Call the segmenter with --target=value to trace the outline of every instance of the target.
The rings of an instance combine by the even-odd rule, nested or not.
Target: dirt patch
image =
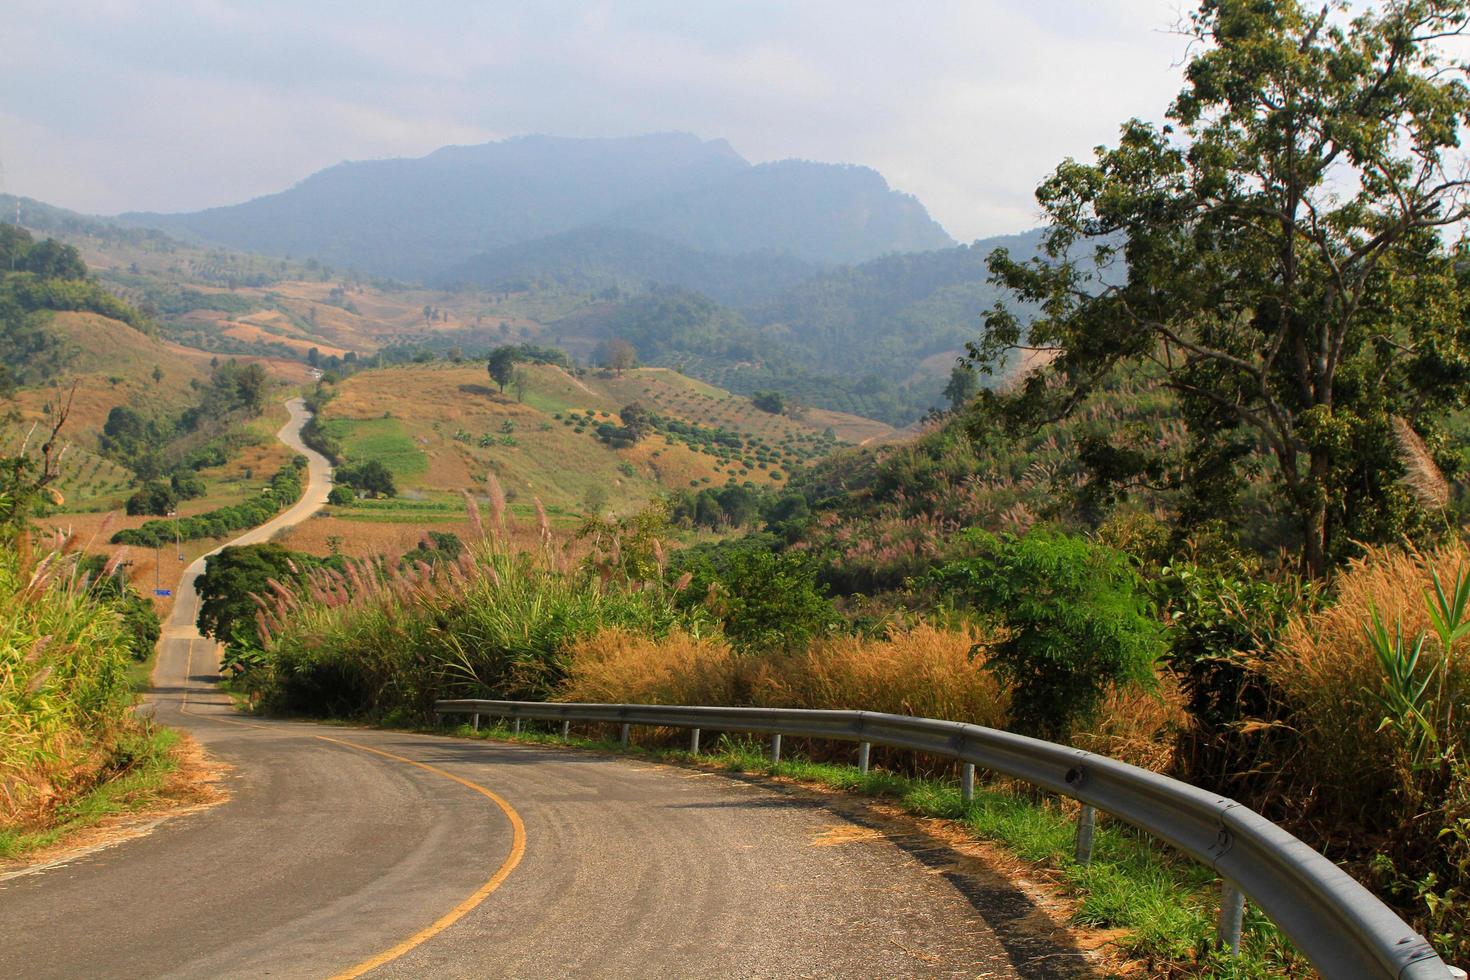
[[[0,881],[39,872],[145,835],[169,819],[204,810],[226,801],[230,796],[223,786],[223,779],[230,771],[230,767],[207,756],[199,745],[186,733],[181,732],[171,753],[177,764],[149,805],[140,809],[107,817],[96,823],[70,833],[51,845],[29,853],[19,859],[0,862]]]

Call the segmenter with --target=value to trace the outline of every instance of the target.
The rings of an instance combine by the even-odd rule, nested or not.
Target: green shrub
[[[775,553],[757,547],[717,552],[695,558],[687,566],[692,575],[690,587],[684,591],[686,604],[712,595],[714,613],[720,620],[727,637],[738,650],[799,649],[815,637],[835,631],[841,620],[818,579],[815,563],[807,554],[796,552]]]
[[[1262,770],[1257,764],[1262,753],[1273,753],[1279,740],[1290,736],[1289,730],[1252,725],[1248,735],[1245,721],[1267,722],[1280,719],[1285,709],[1282,696],[1268,676],[1267,666],[1275,653],[1276,641],[1292,615],[1308,608],[1308,597],[1296,580],[1278,581],[1180,564],[1165,568],[1152,590],[1166,611],[1170,626],[1168,663],[1186,697],[1186,707],[1193,725],[1180,735],[1179,756],[1183,778],[1235,796],[1248,793],[1241,781]]]
[[[159,481],[150,481],[127,499],[125,507],[126,512],[129,516],[146,515],[162,516],[170,513],[176,505],[177,501],[174,493],[169,484]]]
[[[1049,739],[1066,739],[1078,724],[1094,718],[1106,690],[1116,684],[1152,685],[1154,664],[1163,651],[1163,630],[1151,613],[1139,576],[1125,555],[1074,536],[1038,528],[1023,537],[971,533],[977,556],[946,563],[925,579],[961,607],[968,607],[995,621],[1007,637],[989,647],[987,665],[1011,689],[1013,728]]]

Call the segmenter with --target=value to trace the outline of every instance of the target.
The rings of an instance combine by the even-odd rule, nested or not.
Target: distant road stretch
[[[582,752],[257,719],[239,715],[216,689],[219,650],[195,631],[202,558],[185,570],[160,649],[152,696],[160,721],[188,730],[213,756],[233,767],[226,804],[166,821],[151,833],[34,873],[0,879],[0,977],[497,977],[1078,976],[1083,959],[1064,939],[1036,934],[1040,913],[1005,879],[915,834],[894,833],[848,801],[835,804],[774,785]],[[330,464],[299,441],[307,413],[297,398],[279,438],[311,461],[303,500],[232,544],[259,543],[323,506],[330,484]]]

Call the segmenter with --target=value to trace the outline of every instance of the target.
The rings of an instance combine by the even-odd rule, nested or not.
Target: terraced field
[[[551,510],[576,515],[602,506],[626,513],[665,491],[731,484],[781,486],[795,467],[819,458],[846,441],[844,434],[872,433],[874,422],[825,412],[819,420],[772,415],[755,407],[749,400],[660,368],[634,369],[619,377],[592,372],[579,377],[550,365],[524,365],[527,383],[519,401],[513,389],[499,393],[480,364],[451,365],[440,363],[396,367],[361,373],[346,380],[324,410],[325,425],[351,460],[381,459],[393,472],[403,493],[427,501],[481,488],[493,472],[513,502],[527,504],[536,496]],[[635,401],[656,418],[656,431],[632,445],[609,435],[622,424],[618,411]]]

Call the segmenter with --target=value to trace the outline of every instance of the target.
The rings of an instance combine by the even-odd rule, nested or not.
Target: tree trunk
[[[1327,530],[1326,526],[1327,506],[1325,500],[1311,504],[1303,515],[1303,546],[1301,566],[1303,574],[1307,577],[1315,579],[1325,574],[1327,565]]]

